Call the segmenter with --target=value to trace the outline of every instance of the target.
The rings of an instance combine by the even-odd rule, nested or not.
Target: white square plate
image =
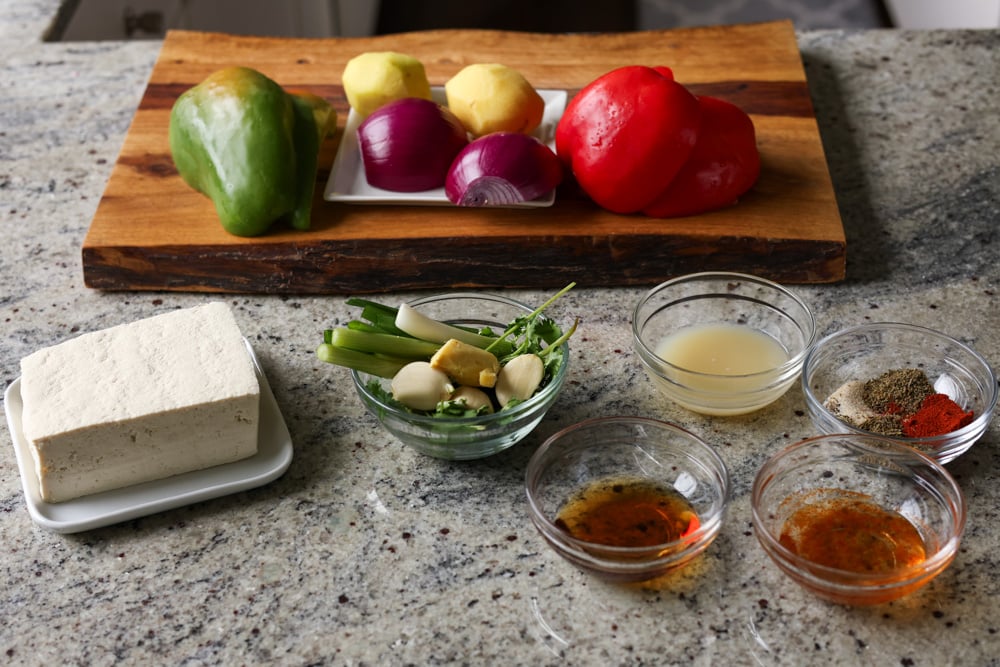
[[[343,134],[331,171],[324,195],[326,200],[330,201],[359,204],[383,204],[449,206],[453,205],[447,198],[443,187],[420,192],[408,193],[395,192],[370,186],[366,178],[356,131],[362,121],[352,108],[348,116]],[[568,93],[564,90],[549,90],[541,89],[537,91],[545,103],[542,122],[533,135],[550,146],[554,147],[555,128],[565,109]],[[520,207],[548,207],[555,202],[555,190],[544,196],[516,205]],[[441,105],[446,101],[443,87],[432,87],[432,98]]]
[[[20,393],[20,377],[7,388],[4,397],[5,412],[15,451],[26,502],[30,516],[40,526],[59,533],[73,533],[122,522],[162,511],[260,486],[280,477],[290,465],[293,453],[291,438],[267,380],[249,343],[244,341],[253,361],[260,385],[260,412],[257,454],[247,459],[63,502],[50,504],[41,499],[32,456],[22,430],[23,405]]]

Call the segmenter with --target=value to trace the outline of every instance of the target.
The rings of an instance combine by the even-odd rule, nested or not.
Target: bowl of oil
[[[957,554],[965,524],[966,504],[960,487],[941,464],[918,451],[886,437],[854,434],[831,434],[811,438],[792,445],[773,455],[759,470],[751,489],[752,524],[758,541],[777,567],[803,588],[834,603],[863,606],[886,603],[916,592],[946,569]]]
[[[816,335],[815,319],[808,305],[795,293],[772,281],[745,274],[726,272],[709,272],[683,276],[664,282],[644,294],[635,307],[632,319],[634,346],[641,364],[662,394],[685,408],[704,414],[725,416],[743,414],[763,408],[781,397],[795,382],[801,371],[804,358]]]
[[[546,440],[529,461],[526,472],[526,492],[532,523],[555,552],[583,571],[607,580],[631,582],[653,579],[685,565],[708,548],[720,530],[730,495],[730,479],[725,463],[709,444],[685,429],[663,421],[639,417],[606,417],[587,420],[563,429]]]

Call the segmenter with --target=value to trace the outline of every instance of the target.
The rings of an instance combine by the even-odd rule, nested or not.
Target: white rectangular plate
[[[352,108],[348,116],[342,138],[333,164],[324,195],[326,200],[345,203],[449,206],[453,205],[447,198],[443,187],[415,193],[400,193],[373,187],[368,184],[365,174],[356,131],[362,121]],[[545,103],[542,122],[533,135],[550,146],[554,147],[555,128],[565,109],[568,93],[564,90],[549,90],[541,89],[537,91]],[[555,190],[546,195],[517,205],[521,207],[548,207],[555,202]],[[441,105],[446,101],[443,87],[432,87],[432,98]]]
[[[23,404],[20,393],[20,377],[7,388],[4,397],[5,412],[15,451],[27,507],[31,518],[40,526],[59,533],[74,533],[117,523],[264,485],[282,475],[291,463],[293,452],[291,438],[267,380],[249,343],[245,341],[255,367],[260,385],[260,412],[257,455],[243,460],[59,503],[46,503],[41,499],[32,456],[22,429]]]

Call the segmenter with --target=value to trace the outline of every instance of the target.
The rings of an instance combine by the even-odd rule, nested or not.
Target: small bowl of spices
[[[707,549],[718,533],[729,501],[730,483],[726,465],[711,446],[683,428],[661,421],[639,417],[607,417],[590,419],[568,427],[551,436],[533,455],[526,470],[526,490],[531,520],[547,543],[561,556],[581,570],[607,580],[627,582],[650,580],[681,567]]]
[[[832,602],[850,605],[869,605],[885,603],[915,592],[945,570],[957,554],[966,518],[966,504],[960,487],[940,463],[912,448],[882,436],[851,434],[828,434],[790,445],[770,458],[758,472],[751,488],[752,525],[763,550],[785,574],[809,591]]]
[[[774,282],[750,275],[727,272],[705,272],[678,277],[654,287],[639,300],[633,312],[632,325],[635,351],[642,365],[661,393],[673,402],[698,413],[723,416],[744,414],[763,408],[781,397],[798,379],[804,357],[815,336],[815,320],[808,305],[793,292]]]
[[[944,334],[924,327],[899,323],[871,323],[841,330],[822,339],[807,353],[803,366],[802,387],[813,423],[821,433],[847,433],[880,435],[904,442],[943,463],[949,462],[969,449],[987,429],[998,401],[997,378],[989,363],[972,348]]]

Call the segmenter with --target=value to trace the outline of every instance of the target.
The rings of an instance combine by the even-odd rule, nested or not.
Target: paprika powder
[[[937,393],[929,395],[925,398],[916,412],[902,419],[902,433],[908,437],[931,437],[946,434],[968,425],[974,419],[974,413],[970,411],[965,411],[946,394]]]

